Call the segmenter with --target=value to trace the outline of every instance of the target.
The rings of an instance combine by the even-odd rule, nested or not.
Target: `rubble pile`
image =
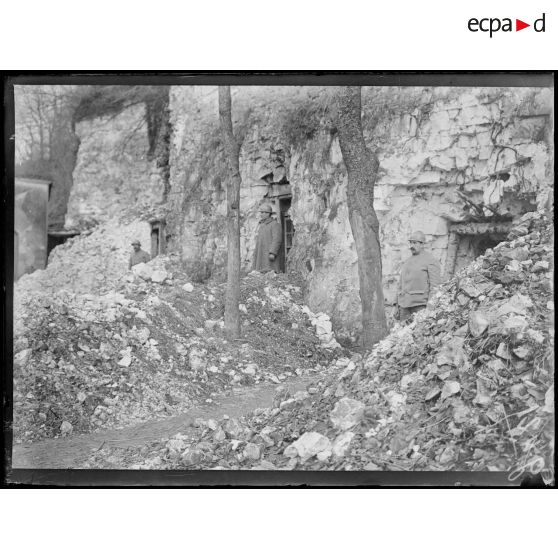
[[[73,280],[62,289],[54,290],[61,268],[50,266],[40,275],[16,286],[14,305],[14,435],[16,442],[129,425],[186,411],[194,403],[212,402],[217,395],[237,386],[269,382],[279,384],[290,377],[322,368],[341,351],[324,348],[305,312],[301,287],[290,283],[286,277],[253,272],[241,280],[242,339],[227,340],[223,332],[225,284],[196,284],[188,280],[177,256],[160,256],[127,272],[111,281],[115,287],[102,293],[83,293]],[[73,250],[86,252],[86,248],[74,246]]]
[[[417,314],[408,326],[399,325],[363,360],[357,356],[336,359],[329,375],[304,391],[292,393],[279,386],[275,405],[272,409],[261,409],[239,421],[225,417],[220,421],[199,421],[195,432],[179,434],[155,444],[135,459],[136,467],[147,468],[413,470],[516,471],[518,476],[523,471],[552,467],[554,446],[553,308],[552,277],[552,217],[547,213],[527,213],[516,223],[507,240],[487,252],[443,286],[428,309]],[[93,466],[102,466],[106,455],[97,457]]]
[[[50,254],[47,268],[22,276],[16,284],[16,293],[30,293],[35,291],[56,293],[60,290],[66,290],[76,293],[105,293],[117,287],[128,272],[128,262],[131,251],[131,242],[136,239],[140,240],[144,249],[149,251],[150,241],[150,226],[148,222],[130,218],[124,222],[120,219],[113,219],[68,240],[63,244],[54,248]]]

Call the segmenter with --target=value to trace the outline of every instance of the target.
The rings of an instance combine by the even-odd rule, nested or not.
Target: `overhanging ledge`
[[[513,226],[511,221],[504,222],[485,222],[463,223],[456,223],[449,225],[449,232],[461,235],[478,235],[494,233],[500,233],[500,234],[509,232]]]

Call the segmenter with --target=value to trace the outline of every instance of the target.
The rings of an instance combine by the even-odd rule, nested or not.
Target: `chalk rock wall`
[[[428,248],[445,268],[450,224],[471,221],[471,208],[460,199],[458,191],[476,203],[489,204],[493,211],[484,210],[487,219],[495,212],[507,220],[544,203],[553,187],[552,90],[527,88],[370,88],[363,88],[363,125],[366,142],[380,159],[380,171],[375,190],[376,208],[380,222],[385,296],[388,309],[396,300],[397,281],[402,262],[409,256],[408,235],[419,228],[427,235]],[[241,251],[243,268],[249,269],[257,224],[257,207],[269,190],[260,177],[283,168],[292,190],[291,216],[295,227],[294,245],[289,255],[288,268],[303,274],[307,281],[309,307],[330,313],[338,337],[353,340],[358,336],[360,313],[356,254],[346,207],[346,174],[335,129],[328,110],[333,104],[328,88],[304,87],[235,87],[233,91],[233,126],[242,144],[240,162],[242,180],[241,209]],[[218,126],[217,87],[172,87],[169,105],[173,132],[170,157],[169,232],[187,267],[202,277],[221,272],[226,261],[225,196],[227,173]]]
[[[117,115],[79,122],[76,127],[76,132],[80,139],[77,163],[73,175],[74,184],[70,196],[66,218],[66,227],[72,227],[81,219],[90,217],[102,222],[117,216],[132,206],[153,206],[161,201],[163,186],[161,176],[157,169],[155,162],[148,159],[148,139],[144,105],[138,105],[129,108]]]
[[[170,154],[170,190],[167,217],[168,229],[174,240],[173,246],[178,249],[191,273],[202,278],[222,269],[226,261],[226,235],[225,230],[227,169],[221,142],[218,115],[218,87],[171,87],[170,102],[172,136]],[[250,87],[246,88],[233,88],[233,125],[235,133],[241,143],[240,168],[242,179],[241,202],[241,255],[243,268],[248,269],[251,263],[258,218],[257,209],[269,189],[260,177],[276,169],[277,159],[273,151],[284,147],[280,135],[280,116],[289,96],[307,99],[297,88]],[[253,104],[255,98],[259,103],[257,109]]]
[[[476,203],[491,204],[500,215],[512,219],[544,202],[553,183],[551,114],[552,94],[550,90],[519,89],[464,89],[436,88],[428,90],[413,89],[414,106],[403,107],[380,120],[373,130],[367,128],[365,134],[372,148],[376,148],[380,161],[380,176],[377,182],[376,205],[380,215],[382,245],[384,249],[384,273],[388,303],[393,302],[398,274],[403,260],[409,255],[407,240],[410,231],[420,229],[426,234],[430,250],[445,269],[448,240],[448,226],[454,222],[467,222],[471,219],[469,209],[459,196],[460,192]],[[367,96],[364,111],[374,103],[373,96]],[[485,211],[485,218],[493,216]]]

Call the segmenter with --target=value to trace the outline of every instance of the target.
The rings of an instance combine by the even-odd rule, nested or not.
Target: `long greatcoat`
[[[405,308],[426,305],[428,300],[433,294],[440,283],[440,266],[434,257],[429,252],[421,252],[420,254],[412,256],[404,262],[401,273],[398,297],[398,306]]]
[[[272,270],[276,272],[280,272],[279,252],[282,241],[282,226],[274,219],[269,217],[260,221],[257,236],[253,262],[253,269],[264,272]],[[269,261],[269,253],[275,254],[275,261]]]

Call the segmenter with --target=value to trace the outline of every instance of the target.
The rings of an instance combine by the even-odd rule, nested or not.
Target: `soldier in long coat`
[[[263,204],[259,210],[261,218],[259,224],[254,255],[253,268],[258,271],[265,272],[273,270],[278,273],[280,271],[279,252],[282,242],[282,228],[279,222],[272,218],[273,210],[271,204]]]
[[[410,237],[410,248],[412,255],[402,266],[398,297],[398,311],[400,321],[406,321],[415,313],[425,308],[429,299],[440,284],[440,265],[429,252],[424,251],[425,235],[420,231],[416,231]]]

